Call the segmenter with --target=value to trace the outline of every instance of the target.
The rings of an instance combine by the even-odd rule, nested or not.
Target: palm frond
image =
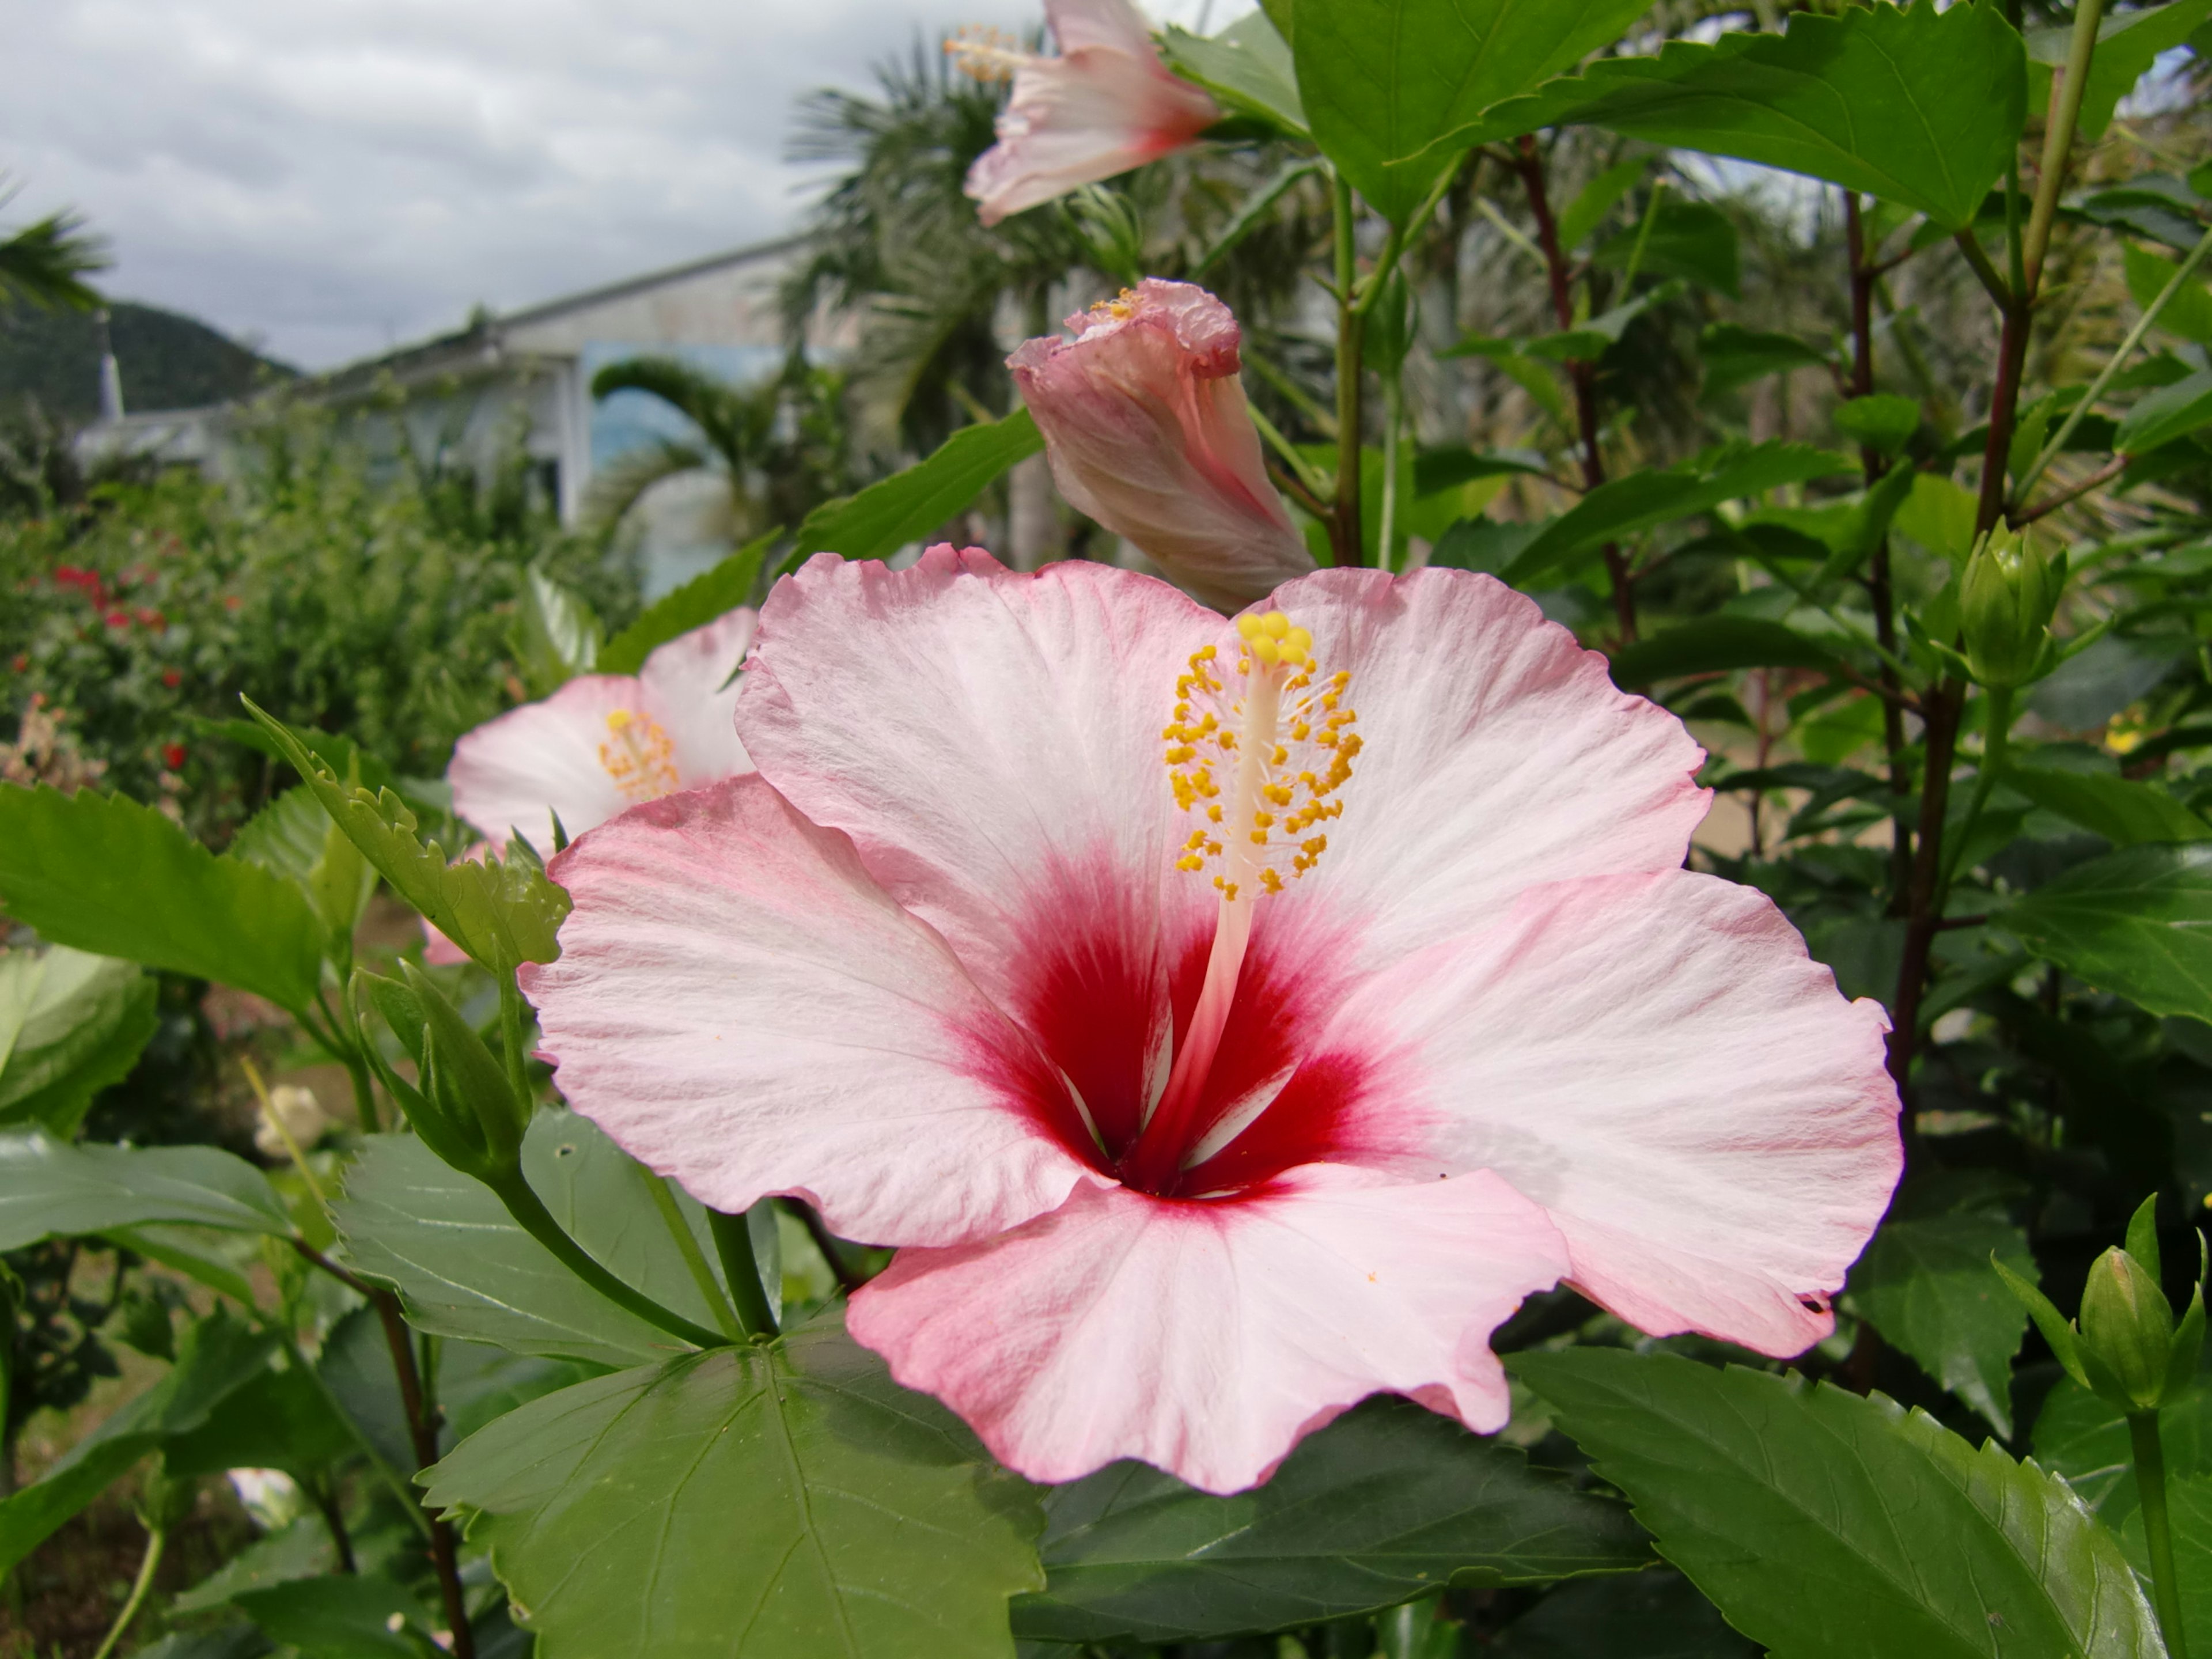
[[[0,241],[0,299],[20,299],[38,306],[91,310],[102,303],[101,296],[82,280],[86,275],[111,268],[112,261],[104,240],[87,232],[82,216],[65,211],[50,215]]]

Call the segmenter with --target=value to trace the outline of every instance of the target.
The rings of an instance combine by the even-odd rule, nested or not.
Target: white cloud
[[[511,307],[781,233],[799,216],[808,173],[782,157],[797,100],[818,85],[869,86],[872,64],[941,28],[974,21],[1024,29],[1037,21],[1037,0],[0,0],[9,88],[0,104],[0,166],[27,186],[7,220],[67,204],[87,213],[118,256],[108,291],[191,313],[304,366],[325,366],[457,325],[475,302]],[[1166,0],[1153,15],[1218,28],[1254,0]]]

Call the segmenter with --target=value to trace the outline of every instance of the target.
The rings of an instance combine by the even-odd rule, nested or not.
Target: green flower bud
[[[380,1080],[406,1115],[419,1138],[447,1164],[483,1181],[518,1168],[528,1106],[517,1099],[504,1067],[427,975],[405,962],[404,984],[360,969],[355,975],[356,993],[380,1013],[417,1066],[417,1085],[409,1085],[370,1051]]]
[[[2063,551],[2055,562],[2046,559],[2031,538],[2001,526],[1987,533],[1972,551],[1960,586],[1960,621],[1969,668],[1978,684],[1994,688],[2014,688],[2039,677],[2051,642],[2049,625],[2064,585],[2067,562]]]
[[[2092,1267],[2083,1294],[2079,1320],[2082,1358],[2099,1393],[2123,1409],[2132,1412],[2156,1409],[2166,1397],[2177,1335],[2172,1311],[2155,1278],[2132,1255],[2117,1247],[2107,1250]]]

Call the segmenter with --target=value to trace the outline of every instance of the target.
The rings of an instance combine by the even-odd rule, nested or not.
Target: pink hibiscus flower
[[[1202,599],[1225,609],[1249,603],[1315,566],[1268,477],[1241,385],[1240,331],[1232,313],[1215,296],[1194,284],[1146,279],[1135,289],[1066,320],[1076,339],[1048,337],[1027,341],[1008,361],[1017,387],[1044,435],[1054,479],[1071,504],[1142,549],[1162,569]]]
[[[1142,17],[1127,0],[1045,0],[1046,16],[1061,52],[1055,59],[1011,51],[992,40],[963,39],[948,42],[948,49],[979,79],[1013,78],[1012,95],[997,123],[998,143],[974,162],[964,185],[987,226],[1088,184],[1118,175],[1182,148],[1221,118],[1221,112],[1207,93],[1173,75],[1162,62]]]
[[[1827,1302],[1883,1212],[1901,1161],[1879,1006],[1847,1001],[1761,894],[1679,868],[1709,798],[1691,780],[1702,754],[1675,719],[1612,686],[1604,661],[1494,580],[1461,572],[1324,570],[1231,625],[1162,582],[1082,562],[1015,575],[979,550],[936,547],[908,572],[819,556],[769,597],[737,715],[759,773],[646,805],[580,839],[553,866],[574,901],[557,963],[524,969],[567,1097],[640,1159],[725,1212],[775,1193],[805,1196],[842,1235],[901,1248],[890,1269],[853,1297],[848,1324],[903,1383],[943,1398],[1011,1468],[1051,1482],[1137,1456],[1216,1492],[1262,1480],[1300,1437],[1371,1392],[1402,1393],[1486,1432],[1505,1423],[1509,1390],[1487,1338],[1526,1295],[1563,1279],[1647,1332],[1702,1331],[1784,1356],[1832,1329]]]
[[[752,639],[757,613],[740,607],[653,650],[636,677],[583,674],[542,702],[520,707],[471,732],[459,741],[447,770],[455,814],[498,844],[518,831],[550,854],[553,815],[573,837],[636,805],[748,771],[751,764],[731,721],[738,689],[730,683]]]

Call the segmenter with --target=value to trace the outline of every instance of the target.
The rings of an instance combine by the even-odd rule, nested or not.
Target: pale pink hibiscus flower
[[[1240,381],[1240,328],[1218,298],[1194,284],[1146,279],[1135,289],[1066,320],[1076,338],[1048,337],[1027,341],[1008,361],[1017,387],[1044,435],[1054,479],[1071,504],[1143,550],[1161,568],[1200,599],[1225,609],[1249,604],[1315,567],[1313,559],[1269,478]]]
[[[720,781],[751,769],[732,722],[738,687],[731,682],[752,638],[757,613],[740,607],[653,650],[635,677],[590,674],[575,677],[544,701],[516,708],[460,738],[447,770],[455,814],[495,843],[518,832],[550,855],[554,816],[573,837],[639,804]]]
[[[1300,1438],[1368,1394],[1396,1391],[1487,1432],[1510,1413],[1490,1334],[1528,1294],[1563,1279],[1647,1332],[1701,1331],[1786,1356],[1832,1330],[1828,1301],[1884,1211],[1901,1158],[1878,1006],[1847,1001],[1765,896],[1678,867],[1709,799],[1692,781],[1701,751],[1674,718],[1613,687],[1604,661],[1494,580],[1460,572],[1328,570],[1301,578],[1232,625],[1158,580],[1082,562],[1015,575],[980,551],[936,547],[908,572],[819,556],[768,599],[737,717],[759,773],[643,806],[580,839],[552,867],[574,899],[557,963],[523,970],[567,1097],[636,1157],[725,1212],[775,1193],[805,1197],[841,1235],[901,1248],[890,1269],[854,1296],[848,1326],[904,1383],[946,1401],[1013,1469],[1052,1482],[1135,1456],[1217,1492],[1261,1481]]]
[[[1012,95],[997,124],[998,143],[974,162],[964,185],[985,224],[1150,162],[1187,145],[1221,118],[1221,111],[1206,92],[1172,74],[1161,61],[1143,18],[1127,0],[1045,0],[1045,13],[1061,55],[1044,58],[1007,49],[997,36],[948,41],[947,50],[981,79],[1013,78]]]

